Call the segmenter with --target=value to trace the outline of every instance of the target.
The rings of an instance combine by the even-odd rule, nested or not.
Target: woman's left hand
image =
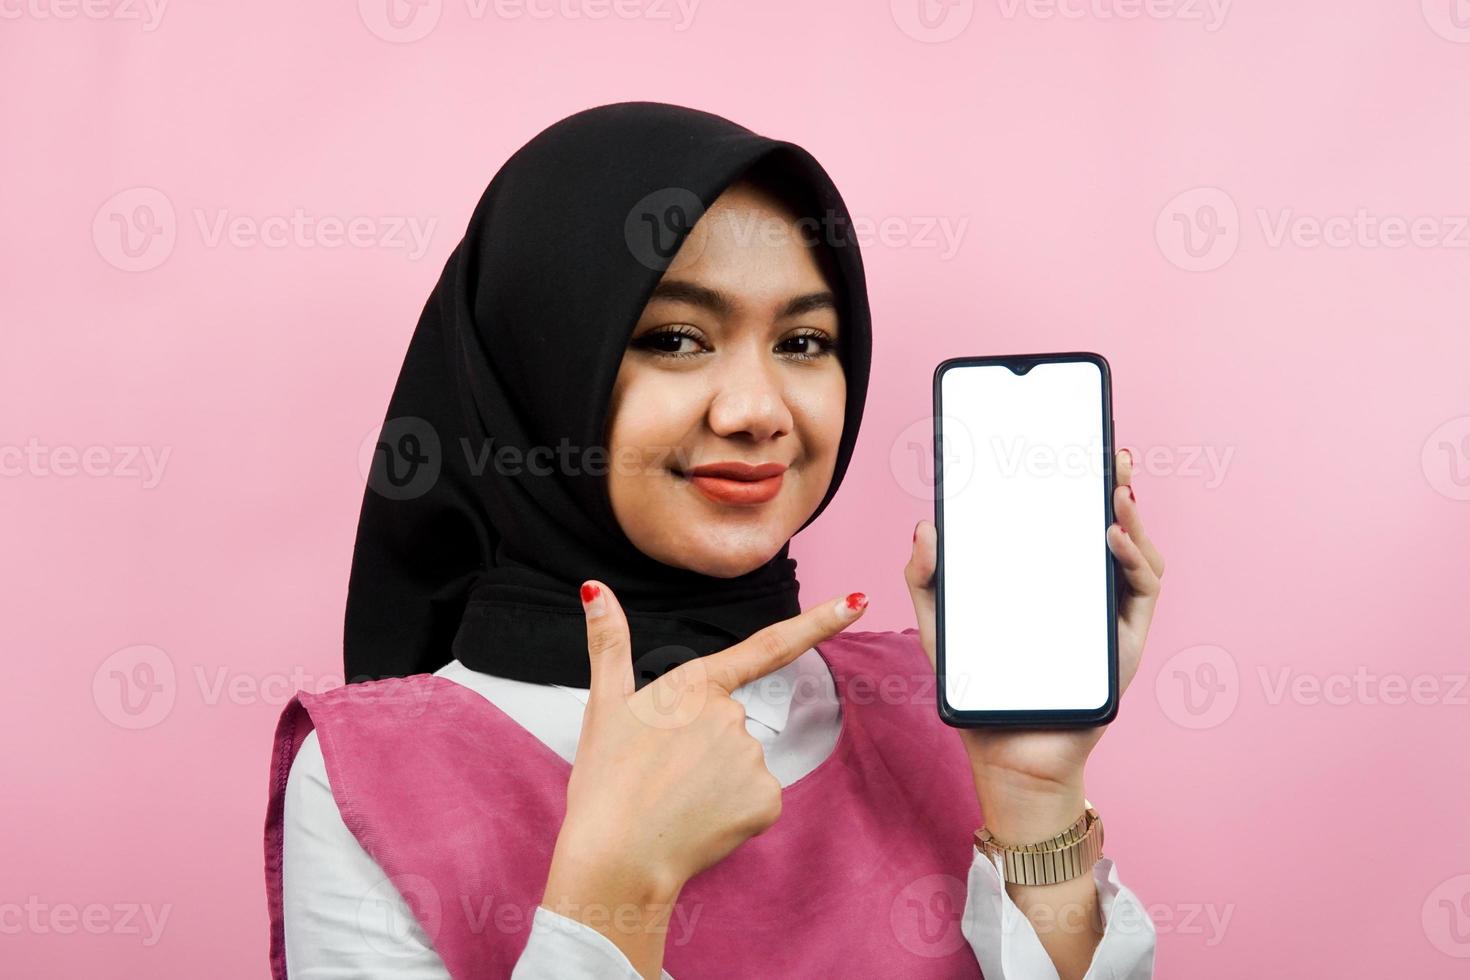
[[[1045,839],[1065,828],[1081,811],[1085,762],[1107,726],[1054,730],[995,728],[957,729],[968,753],[986,822],[998,839],[1017,842]],[[1160,590],[1164,560],[1145,532],[1131,485],[1132,455],[1125,449],[1115,454],[1114,512],[1118,522],[1106,529],[1107,544],[1123,572],[1119,593],[1118,641],[1120,697],[1135,676]],[[937,529],[926,519],[916,528],[912,556],[904,572],[915,608],[921,641],[932,665],[935,661],[935,591],[933,581],[937,557]]]

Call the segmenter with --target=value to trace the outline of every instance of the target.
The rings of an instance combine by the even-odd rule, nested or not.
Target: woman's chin
[[[674,564],[708,576],[720,578],[735,578],[761,567],[777,554],[785,541],[773,545],[767,542],[757,546],[747,541],[733,541],[724,544],[707,543],[690,550],[686,542]]]

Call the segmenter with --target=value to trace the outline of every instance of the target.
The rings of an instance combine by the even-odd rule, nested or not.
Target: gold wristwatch
[[[1032,885],[1051,884],[1075,878],[1089,871],[1102,855],[1103,841],[1103,826],[1097,811],[1088,801],[1084,801],[1085,813],[1076,823],[1051,839],[1036,843],[1020,845],[999,843],[983,825],[975,833],[975,845],[990,859],[999,856],[1003,880],[1009,883]]]

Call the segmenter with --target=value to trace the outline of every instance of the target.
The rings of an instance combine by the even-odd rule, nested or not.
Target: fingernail
[[[913,533],[913,540],[916,542],[922,520],[915,525]]]
[[[836,612],[841,620],[850,620],[856,617],[868,604],[868,600],[865,594],[860,592],[855,592],[838,601],[836,605]]]
[[[1136,498],[1134,494],[1132,486],[1128,484],[1128,493],[1130,500],[1136,502]]]
[[[1133,457],[1130,449],[1125,446],[1122,450],[1123,453],[1127,454],[1130,465],[1132,465],[1133,461]]]
[[[1132,537],[1128,533],[1126,529],[1120,524],[1118,524],[1119,529],[1125,537]]]
[[[590,619],[598,618],[606,613],[606,600],[601,589],[598,585],[588,582],[581,585],[581,598],[586,616]]]

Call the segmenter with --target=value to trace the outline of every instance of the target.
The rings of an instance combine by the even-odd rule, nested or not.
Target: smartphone
[[[1097,353],[1069,352],[949,358],[934,369],[935,521],[938,533],[936,580],[936,659],[939,714],[950,726],[1088,727],[1112,721],[1118,706],[1116,567],[1105,537],[1113,518],[1114,452],[1110,372],[1107,361]]]

